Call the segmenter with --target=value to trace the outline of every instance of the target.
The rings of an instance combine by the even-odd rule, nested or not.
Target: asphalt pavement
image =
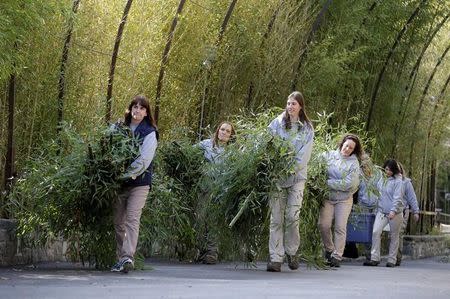
[[[126,274],[120,274],[84,268],[77,264],[63,263],[42,263],[30,266],[0,268],[0,298],[119,298],[315,298],[435,298],[450,299],[450,260],[448,256],[415,260],[405,260],[400,267],[386,268],[384,262],[377,267],[363,267],[361,261],[345,261],[340,268],[327,270],[308,269],[303,263],[298,271],[292,271],[284,264],[281,273],[270,273],[265,271],[265,263],[258,263],[256,268],[248,268],[245,264],[221,263],[214,265],[191,264],[163,261],[147,260],[144,269]]]

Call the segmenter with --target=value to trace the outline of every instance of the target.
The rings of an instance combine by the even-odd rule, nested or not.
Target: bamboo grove
[[[450,102],[450,0],[365,1],[331,0],[194,0],[133,0],[112,1],[90,0],[3,0],[0,5],[0,141],[2,190],[10,189],[9,178],[20,174],[27,160],[33,157],[50,140],[59,140],[63,123],[68,122],[83,136],[89,135],[92,130],[122,117],[126,104],[134,94],[143,93],[151,99],[163,140],[169,141],[177,136],[171,132],[178,127],[191,128],[199,139],[221,120],[283,106],[287,96],[293,89],[305,93],[309,114],[318,120],[317,113],[332,113],[327,125],[336,127],[364,124],[364,133],[378,141],[369,149],[378,164],[387,157],[394,157],[403,162],[414,182],[423,210],[433,210],[437,167],[448,159],[448,133]]]

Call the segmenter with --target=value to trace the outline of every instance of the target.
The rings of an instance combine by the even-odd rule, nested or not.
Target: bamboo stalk
[[[163,85],[163,81],[165,73],[165,70],[168,64],[169,55],[176,27],[177,27],[178,19],[182,12],[186,0],[180,0],[177,10],[172,22],[169,32],[164,50],[162,56],[160,69],[157,84],[156,90],[155,105],[155,122],[158,123],[159,118],[160,104],[161,94]]]
[[[61,127],[63,120],[64,103],[65,89],[66,69],[68,60],[69,52],[69,47],[72,35],[74,23],[74,16],[77,12],[79,6],[80,0],[74,0],[72,7],[72,15],[69,17],[62,54],[61,61],[59,76],[58,86],[57,109],[57,129],[56,127],[58,141],[59,140],[59,136],[61,132]]]
[[[369,106],[368,116],[367,117],[365,131],[369,131],[376,100],[384,74],[392,56],[393,56],[395,50],[399,44],[403,36],[407,30],[418,14],[423,5],[428,1],[426,0],[422,0],[411,15],[401,30],[397,35],[395,40],[383,64],[381,71],[379,72],[371,98]]]

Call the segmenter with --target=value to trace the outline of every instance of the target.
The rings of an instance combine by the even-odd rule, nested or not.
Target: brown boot
[[[267,271],[270,272],[281,272],[281,267],[282,263],[280,262],[268,262],[267,267]]]
[[[296,255],[287,255],[288,267],[292,270],[297,270],[299,267],[299,263],[298,259]]]
[[[215,251],[209,251],[204,255],[203,259],[203,263],[206,264],[216,264],[218,260],[218,253]]]

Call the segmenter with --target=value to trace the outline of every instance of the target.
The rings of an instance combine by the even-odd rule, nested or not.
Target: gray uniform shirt
[[[380,192],[380,197],[378,203],[378,209],[381,213],[388,214],[392,211],[397,214],[402,212],[404,207],[403,199],[404,197],[404,187],[401,175],[392,176],[380,181],[378,184],[378,188]]]
[[[410,178],[405,177],[403,178],[404,192],[404,206],[406,207],[409,205],[414,215],[415,214],[419,213],[420,210],[418,204],[417,198]]]
[[[307,178],[307,165],[310,159],[312,151],[314,135],[314,132],[311,126],[300,123],[302,122],[293,123],[291,130],[286,130],[283,118],[285,111],[270,123],[268,127],[272,135],[281,137],[283,139],[289,141],[295,151],[296,163],[295,174],[278,183],[282,187],[289,187]]]
[[[359,169],[359,163],[357,157],[353,154],[348,157],[342,155],[339,150],[335,150],[324,153],[324,157],[327,163],[327,169],[328,175],[327,184],[330,190],[329,199],[333,201],[346,200],[350,198],[357,190],[360,182],[359,177],[360,170]]]
[[[213,140],[211,139],[205,139],[207,140],[202,140],[198,145],[204,152],[204,156],[209,162],[213,163],[217,163],[221,162],[221,155],[222,155],[224,151],[224,147],[218,146],[213,147]]]

